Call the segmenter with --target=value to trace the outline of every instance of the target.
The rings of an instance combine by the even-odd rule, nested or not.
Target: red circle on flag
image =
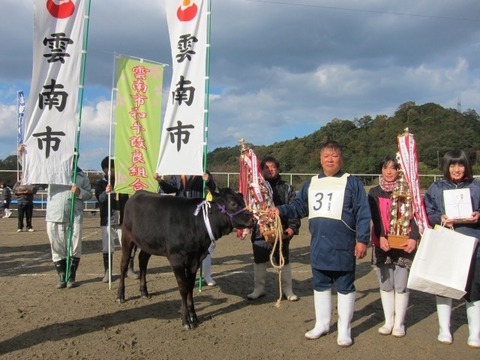
[[[184,9],[183,10],[180,6],[177,11],[177,16],[179,20],[184,22],[189,21],[190,21],[196,17],[198,10],[197,4],[193,3],[192,4]]]
[[[46,7],[50,14],[54,17],[60,19],[68,18],[69,17],[73,14],[75,10],[75,6],[72,0],[69,1],[61,0],[59,4],[55,3],[54,0],[47,0],[46,5]]]

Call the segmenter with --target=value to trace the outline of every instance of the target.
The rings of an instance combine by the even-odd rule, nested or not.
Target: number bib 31
[[[345,193],[345,189],[348,177],[350,174],[346,173],[339,177],[329,177],[319,178],[316,176],[312,178],[308,191],[309,215],[309,219],[320,217],[333,219],[337,220],[341,220]]]

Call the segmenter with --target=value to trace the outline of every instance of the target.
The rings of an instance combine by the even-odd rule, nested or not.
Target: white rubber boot
[[[205,283],[209,286],[215,286],[216,284],[211,275],[211,256],[210,254],[203,260],[202,265],[203,276]]]
[[[437,311],[439,326],[439,334],[437,338],[440,342],[447,344],[451,344],[453,340],[450,330],[450,323],[452,307],[452,299],[446,297],[436,296],[436,303]]]
[[[467,343],[470,346],[476,348],[480,348],[480,301],[476,301],[472,302],[466,302],[466,310],[468,322],[469,335]]]
[[[318,291],[314,290],[314,304],[316,321],[313,329],[305,333],[305,338],[311,340],[317,339],[321,336],[328,333],[330,329],[331,315],[332,310],[331,289],[322,291]]]
[[[346,347],[350,346],[352,344],[351,331],[351,321],[353,317],[355,298],[356,292],[351,292],[353,293],[345,294],[337,293],[337,301],[338,319],[337,326],[338,332],[337,339],[337,343],[339,346]]]
[[[254,288],[253,292],[247,295],[247,298],[251,300],[255,300],[261,297],[265,296],[265,282],[267,273],[267,269],[268,263],[264,262],[266,263],[254,264]]]
[[[406,335],[405,326],[405,319],[409,301],[409,292],[399,293],[395,292],[395,309],[394,326],[392,331],[392,335],[396,337],[402,337]]]
[[[394,324],[395,306],[395,291],[384,291],[380,290],[381,301],[385,319],[385,324],[377,330],[381,335],[391,335]]]
[[[282,268],[281,273],[281,278],[283,295],[290,301],[296,301],[298,300],[298,296],[293,293],[292,286],[292,273],[291,266],[292,265],[288,264]]]

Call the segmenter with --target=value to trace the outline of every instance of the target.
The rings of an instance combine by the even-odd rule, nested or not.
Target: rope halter
[[[233,227],[233,217],[247,210],[247,207],[245,207],[233,213],[228,212],[225,206],[226,205],[217,204],[217,206],[221,212],[221,213],[225,214],[230,217],[230,222],[232,225]]]
[[[215,243],[216,240],[213,234],[210,222],[208,215],[209,210],[211,207],[211,203],[204,199],[200,204],[198,204],[194,213],[194,216],[198,216],[198,213],[202,210],[203,219],[209,236],[212,242],[213,250],[214,250],[216,244]],[[233,213],[228,212],[224,205],[216,204],[220,211],[228,216],[229,216],[231,225],[233,226],[233,217],[243,212],[248,209],[246,207],[239,210]]]

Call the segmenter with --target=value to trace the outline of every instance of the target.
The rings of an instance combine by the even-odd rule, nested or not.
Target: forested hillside
[[[268,146],[257,144],[248,144],[260,158],[268,154],[274,155],[281,161],[281,172],[308,173],[316,173],[319,169],[319,145],[326,140],[335,140],[344,146],[345,161],[344,170],[354,174],[373,174],[378,173],[377,165],[386,153],[395,154],[397,147],[396,137],[408,128],[416,140],[421,173],[426,174],[438,173],[438,165],[445,152],[453,148],[464,149],[472,161],[475,175],[480,175],[480,118],[474,109],[459,113],[456,109],[446,109],[434,103],[416,105],[413,101],[401,104],[392,117],[378,115],[374,118],[369,115],[353,120],[334,119],[308,136],[275,143]],[[240,152],[240,145],[231,147],[217,148],[208,154],[208,169],[213,172],[238,172],[238,163]],[[16,170],[16,156],[10,156],[0,162],[0,169]]]
[[[304,137],[276,143],[269,146],[248,144],[260,158],[268,154],[276,156],[281,161],[281,172],[308,173],[316,173],[319,169],[319,145],[326,140],[335,140],[344,146],[345,162],[344,169],[350,173],[361,174],[378,173],[378,164],[386,154],[395,154],[397,150],[397,138],[407,127],[416,140],[421,173],[438,173],[438,166],[445,152],[454,148],[465,150],[474,165],[475,174],[480,174],[480,118],[474,109],[461,113],[454,109],[446,109],[434,103],[416,105],[413,101],[400,105],[392,117],[378,115],[374,118],[368,115],[359,119],[349,120],[335,119],[312,134]],[[210,171],[238,171],[238,159],[240,152],[240,146],[217,149],[208,154],[208,167]]]

